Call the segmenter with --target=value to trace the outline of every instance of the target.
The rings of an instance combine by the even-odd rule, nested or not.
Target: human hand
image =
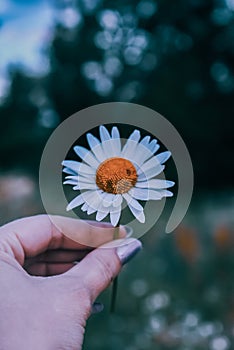
[[[62,349],[66,350],[81,349],[86,322],[92,310],[92,305],[97,297],[110,283],[120,271],[122,265],[126,262],[140,250],[141,244],[138,240],[132,239],[119,240],[119,244],[116,249],[116,242],[110,242],[113,238],[113,228],[105,224],[89,223],[84,221],[62,217],[58,217],[60,230],[50,220],[45,214],[32,217],[21,219],[0,227],[0,350],[32,350],[53,350]],[[123,227],[120,231],[120,237],[124,238],[125,232]],[[106,242],[109,242],[96,249],[90,247],[98,246]],[[77,242],[84,242],[86,236],[86,245]],[[75,265],[76,260],[81,262]],[[67,237],[75,238],[75,241]]]

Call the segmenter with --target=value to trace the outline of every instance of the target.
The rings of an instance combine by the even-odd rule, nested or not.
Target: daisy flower
[[[141,140],[140,130],[134,130],[122,148],[119,131],[116,126],[113,127],[110,134],[105,126],[100,126],[100,141],[90,133],[87,134],[87,140],[90,147],[90,150],[80,146],[75,146],[74,151],[82,160],[81,162],[77,161],[67,160],[63,161],[64,171],[67,175],[63,184],[73,185],[73,189],[81,192],[72,200],[67,207],[67,211],[82,205],[81,209],[89,215],[96,212],[96,220],[101,222],[109,213],[111,223],[114,227],[118,224],[120,219],[123,202],[125,200],[134,217],[140,222],[144,224],[145,220],[144,208],[138,201],[159,200],[165,197],[169,197],[174,194],[166,189],[173,186],[175,182],[154,178],[166,168],[164,164],[172,154],[168,151],[155,155],[159,148],[159,146],[156,139],[150,140],[150,136],[146,136]]]

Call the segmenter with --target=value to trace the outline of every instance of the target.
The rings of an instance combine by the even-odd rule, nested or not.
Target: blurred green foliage
[[[109,314],[110,290],[104,293],[99,300],[104,302],[105,309],[102,314],[94,315],[89,319],[84,349],[107,350],[111,349],[140,350],[233,350],[234,338],[233,328],[234,316],[233,310],[234,304],[234,250],[233,222],[221,223],[221,212],[224,208],[209,206],[207,200],[202,209],[193,211],[193,218],[189,217],[189,223],[179,227],[173,235],[166,235],[158,228],[153,230],[143,238],[144,250],[120,273],[117,306],[115,314]],[[214,216],[218,217],[219,225],[214,223]],[[199,222],[199,226],[192,223]]]

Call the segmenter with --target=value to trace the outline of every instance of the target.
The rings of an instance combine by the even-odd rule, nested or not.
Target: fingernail
[[[120,260],[122,265],[126,264],[128,262],[142,249],[142,245],[140,241],[136,239],[132,238],[128,238],[130,239],[126,239],[123,245],[121,245],[116,248],[116,252]]]
[[[92,306],[91,313],[91,314],[95,314],[100,312],[103,311],[104,307],[104,305],[102,303],[98,302],[94,302]]]

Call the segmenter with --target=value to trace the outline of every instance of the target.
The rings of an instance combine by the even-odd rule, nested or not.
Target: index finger
[[[88,247],[96,247],[113,239],[115,230],[112,226],[106,223],[100,223],[59,216],[38,215],[17,220],[0,227],[0,248],[14,256],[23,265],[25,257],[33,257],[49,249],[84,249]],[[123,227],[120,227],[119,233],[119,237],[125,237],[125,231]]]

